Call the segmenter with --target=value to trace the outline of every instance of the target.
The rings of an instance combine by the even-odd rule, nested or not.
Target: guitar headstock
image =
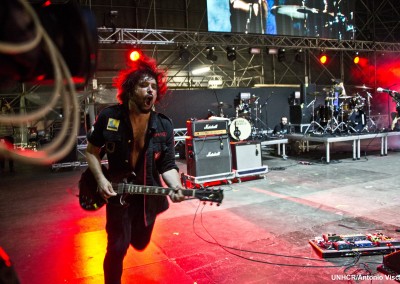
[[[219,188],[220,189],[208,188],[203,188],[201,189],[195,189],[195,197],[202,201],[209,202],[214,202],[218,205],[222,202],[223,198],[223,189]]]

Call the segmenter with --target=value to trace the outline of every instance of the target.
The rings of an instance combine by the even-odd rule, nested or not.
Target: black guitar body
[[[85,210],[91,211],[95,211],[101,208],[106,202],[99,194],[97,191],[97,182],[94,177],[90,169],[88,167],[82,174],[79,183],[79,203],[81,207]],[[103,173],[107,169],[102,165]]]
[[[92,173],[88,167],[82,174],[79,183],[79,204],[84,210],[91,211],[95,211],[103,207],[106,202],[100,195],[97,190],[97,183]],[[155,186],[136,185],[132,183],[111,183],[114,190],[120,198],[121,205],[124,205],[124,197],[133,194],[167,196],[170,192],[176,190],[173,188],[167,188]],[[205,188],[197,190],[181,189],[182,193],[185,197],[198,199],[205,202],[216,202],[218,206],[223,200],[223,189],[213,189]],[[108,171],[106,167],[102,166],[102,170],[106,177]]]

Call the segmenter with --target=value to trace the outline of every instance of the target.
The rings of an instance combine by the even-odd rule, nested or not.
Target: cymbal
[[[369,89],[373,89],[370,87],[368,87],[364,85],[360,86],[353,86],[356,88],[365,89],[363,90]]]
[[[256,102],[259,98],[258,96],[253,95],[249,100],[250,103],[252,103]]]
[[[353,97],[351,96],[349,96],[345,95],[343,96],[339,96],[339,99],[348,99]]]
[[[211,105],[215,107],[227,109],[228,108],[232,108],[232,105],[231,104],[227,104],[223,102],[219,102],[217,103],[212,103]]]
[[[271,13],[275,15],[278,14],[284,15],[293,18],[299,19],[303,19],[307,18],[308,14],[313,13],[317,13],[318,10],[314,9],[311,9],[307,7],[296,5],[278,5],[280,6],[275,6],[271,7]]]
[[[320,95],[321,93],[317,91],[316,91],[312,93],[308,93],[308,95],[312,95],[317,96],[315,95]]]
[[[326,97],[325,100],[334,100],[337,98],[333,97]]]
[[[323,88],[324,93],[325,92],[329,92],[332,91],[332,88],[328,88],[327,87]]]
[[[312,14],[319,13],[319,11],[318,10],[314,8],[310,8],[301,6],[301,8],[297,9],[297,12],[304,13]]]

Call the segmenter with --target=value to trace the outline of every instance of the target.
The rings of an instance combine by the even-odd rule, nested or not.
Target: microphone
[[[378,92],[385,92],[389,93],[393,92],[393,91],[389,89],[386,89],[379,87],[377,89]]]

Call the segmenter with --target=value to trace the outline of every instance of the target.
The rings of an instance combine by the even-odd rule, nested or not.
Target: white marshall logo
[[[218,125],[216,124],[214,125],[206,124],[204,128],[205,129],[217,129]]]
[[[209,153],[205,156],[208,157],[216,157],[221,155],[221,152],[207,152]]]

